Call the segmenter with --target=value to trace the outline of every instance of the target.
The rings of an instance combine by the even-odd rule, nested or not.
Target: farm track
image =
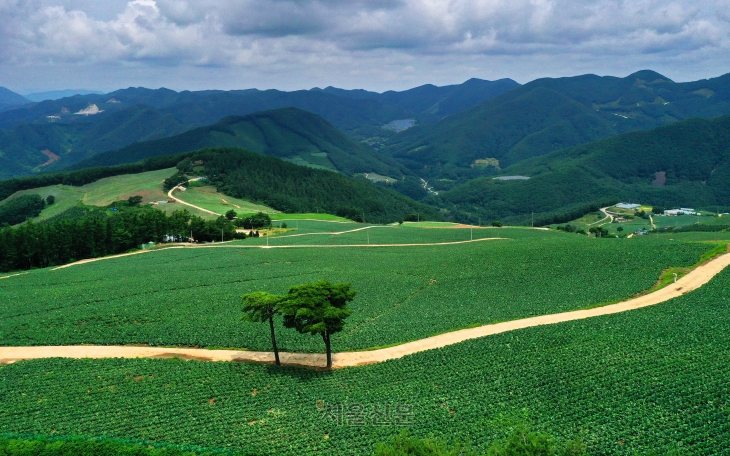
[[[173,196],[173,192],[181,188],[180,186],[176,186],[170,190],[167,194],[169,198],[174,200],[182,204],[213,215],[220,216],[223,215],[189,203],[184,201],[177,197]],[[190,182],[200,180],[200,178],[192,179],[187,182]]]
[[[232,241],[228,241],[203,245],[182,243],[156,249],[143,250],[127,253],[96,258],[85,259],[52,268],[52,271],[95,262],[108,260],[147,253],[164,251],[174,249],[204,249],[229,248],[252,249],[285,249],[308,248],[346,248],[379,247],[407,247],[430,246],[456,245],[461,244],[477,242],[497,240],[510,240],[506,238],[492,237],[494,238],[483,238],[471,240],[431,243],[395,244],[355,244],[297,245],[249,245],[237,244],[229,245]],[[354,231],[359,231],[368,228],[360,228],[355,230],[336,233],[308,233],[311,234],[325,234],[332,235],[343,234]],[[22,274],[14,274],[6,277],[0,277],[2,279],[13,277]],[[302,236],[307,234],[296,235]]]
[[[726,253],[699,266],[673,284],[649,294],[615,304],[594,308],[533,317],[455,331],[387,348],[369,351],[333,353],[333,367],[340,368],[376,363],[399,358],[420,352],[439,348],[469,340],[520,329],[572,321],[624,312],[662,303],[697,289],[707,283],[730,264],[730,253]],[[32,347],[0,347],[0,365],[25,360],[56,357],[69,358],[168,358],[176,357],[204,361],[227,361],[273,363],[273,352],[267,352],[153,347],[117,346],[36,346]],[[320,368],[325,365],[325,355],[305,353],[279,353],[283,364]]]

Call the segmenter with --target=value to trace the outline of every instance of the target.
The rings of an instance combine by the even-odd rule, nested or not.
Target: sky
[[[730,72],[730,0],[270,0],[0,0],[0,85],[20,93],[75,88],[109,91],[130,86],[165,87],[176,90],[268,88],[291,90],[330,86],[376,90],[401,90],[428,83],[439,85],[459,83],[473,77],[487,79],[511,78],[523,84],[540,77],[557,77],[584,74],[623,76],[642,69],[653,69],[678,82],[715,77]]]

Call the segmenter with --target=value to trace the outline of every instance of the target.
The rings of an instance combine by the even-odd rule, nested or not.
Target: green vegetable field
[[[241,295],[255,291],[284,293],[293,285],[321,279],[350,283],[359,293],[352,305],[353,313],[344,330],[332,338],[334,351],[358,350],[410,341],[465,327],[576,309],[627,298],[653,286],[665,268],[692,265],[713,245],[675,242],[653,237],[625,242],[618,239],[597,240],[569,234],[523,229],[483,229],[480,238],[498,235],[507,239],[462,244],[406,247],[257,249],[245,247],[266,239],[248,239],[224,248],[174,249],[97,262],[56,270],[39,270],[0,281],[0,345],[137,344],[238,348],[270,351],[269,330],[263,325],[241,322]],[[335,236],[319,235],[270,239],[271,244],[298,243],[343,244],[367,242],[367,231],[375,244],[445,242],[469,239],[469,229],[428,229],[385,227]],[[284,329],[277,320],[280,350],[322,352],[321,339]]]
[[[0,433],[64,434],[114,437],[274,454],[370,454],[375,443],[386,440],[404,425],[416,436],[434,435],[469,441],[479,450],[504,434],[511,423],[527,419],[533,427],[565,439],[582,435],[590,454],[724,454],[730,446],[730,294],[730,271],[725,271],[699,290],[662,304],[625,313],[510,332],[378,364],[327,372],[260,365],[170,360],[71,360],[51,359],[0,366]],[[569,268],[571,255],[604,267],[603,279],[590,288],[591,301],[606,298],[599,291],[614,269],[624,268],[625,278],[638,272],[601,259],[605,243],[576,247],[559,258]],[[542,239],[537,246],[526,241],[526,250],[513,250],[512,259],[543,250],[554,252],[571,245]],[[545,263],[523,261],[522,269],[535,268],[521,280],[536,280]],[[223,274],[225,261],[202,254],[197,261],[208,261],[213,271]],[[667,250],[648,242],[623,251],[612,245],[623,257],[637,250]],[[179,301],[178,308],[193,309],[193,299]],[[181,256],[171,255],[167,264],[181,265]],[[35,282],[44,283],[39,273],[33,275]],[[541,294],[557,296],[555,288]],[[28,293],[39,297],[40,287]],[[145,256],[136,259],[143,268]]]

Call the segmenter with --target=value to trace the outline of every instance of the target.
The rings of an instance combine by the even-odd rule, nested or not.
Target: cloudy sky
[[[458,83],[472,77],[495,79],[509,77],[522,83],[544,76],[568,76],[587,73],[624,76],[639,69],[654,69],[677,81],[702,79],[730,72],[730,0],[134,0],[0,0],[0,85],[22,93],[68,88],[110,90],[127,86],[164,87],[175,89],[279,88],[287,90],[328,86],[376,90],[403,89],[426,83],[443,84]]]

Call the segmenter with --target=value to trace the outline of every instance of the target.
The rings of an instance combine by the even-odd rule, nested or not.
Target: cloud
[[[610,58],[633,62],[652,61],[653,56],[671,58],[674,65],[683,60],[694,66],[700,57],[727,52],[730,40],[730,0],[711,0],[702,4],[688,0],[251,0],[118,0],[99,2],[84,0],[0,0],[0,68],[43,65],[111,66],[133,65],[141,72],[158,68],[222,68],[246,70],[261,76],[282,72],[304,74],[379,74],[381,78],[395,78],[429,68],[483,68],[491,62],[537,62],[556,57],[585,66],[606,67],[602,59]],[[729,60],[715,55],[710,64],[720,67]]]

